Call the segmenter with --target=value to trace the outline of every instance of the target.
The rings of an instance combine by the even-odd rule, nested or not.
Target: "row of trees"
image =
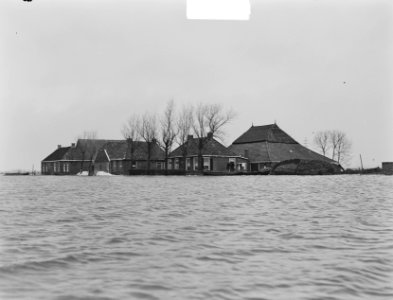
[[[147,146],[147,167],[149,170],[151,159],[153,144],[157,143],[161,146],[165,153],[165,170],[168,169],[167,159],[175,143],[182,146],[187,140],[189,135],[192,134],[198,139],[198,165],[200,170],[203,170],[203,159],[202,155],[205,145],[208,140],[208,133],[213,137],[221,139],[224,134],[223,127],[234,119],[235,115],[234,111],[230,109],[226,110],[219,104],[208,104],[200,103],[195,106],[187,105],[178,110],[176,108],[175,103],[172,99],[167,104],[163,113],[157,114],[146,112],[142,115],[132,114],[124,125],[121,131],[124,138],[130,141],[130,147],[131,161],[133,161],[133,155],[136,149],[134,141],[142,140],[146,142]],[[182,153],[184,160],[187,155],[187,148],[183,146]]]
[[[321,153],[325,156],[330,156],[334,160],[335,160],[339,163],[343,163],[347,162],[350,158],[351,152],[351,142],[345,133],[341,131],[337,130],[326,130],[324,131],[320,131],[315,134],[313,140],[314,144]]]

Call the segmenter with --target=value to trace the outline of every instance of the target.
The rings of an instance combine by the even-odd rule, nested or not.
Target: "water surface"
[[[40,176],[0,177],[0,299],[11,299],[393,299],[393,176],[309,176],[179,177],[148,176],[74,177]]]

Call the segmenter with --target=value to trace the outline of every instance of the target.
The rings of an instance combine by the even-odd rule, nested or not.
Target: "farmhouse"
[[[270,170],[280,163],[282,164],[288,161],[296,167],[301,162],[315,162],[319,165],[331,167],[335,170],[338,163],[305,147],[301,145],[285,132],[276,124],[269,124],[271,125],[259,126],[251,126],[248,130],[235,140],[229,148],[229,150],[239,155],[242,155],[250,160],[250,171],[259,171]]]
[[[188,174],[193,173],[216,174],[252,173],[257,174],[332,174],[339,173],[343,170],[338,163],[301,145],[275,124],[261,126],[252,126],[227,148],[215,139],[211,133],[203,138],[195,138],[189,134],[187,141],[170,153],[166,162],[164,151],[155,140],[149,143],[130,139],[122,140],[79,139],[76,144],[65,147],[60,146],[41,162],[42,175],[68,175],[77,174],[83,171],[91,175],[101,171],[108,173],[121,175],[144,174]],[[168,173],[164,166],[167,162]]]
[[[41,173],[44,175],[74,175],[82,171],[92,172],[94,160],[98,149],[108,142],[108,140],[92,139],[78,139],[77,143],[72,143],[71,146],[63,147],[61,145],[41,162]]]
[[[210,134],[205,138],[201,139],[199,138],[195,138],[191,135],[189,135],[187,141],[170,153],[168,160],[168,170],[184,170],[188,173],[193,172],[197,172],[199,169],[199,161],[198,157],[200,153],[200,143],[204,144],[201,152],[203,163],[203,171],[206,173],[225,172],[244,171],[248,171],[249,168],[248,163],[248,159],[241,155],[237,155],[213,138],[214,137]]]
[[[94,173],[101,171],[113,174],[124,175],[138,174],[142,170],[163,170],[165,167],[165,161],[164,152],[154,140],[150,145],[146,142],[138,141],[133,141],[131,138],[126,140],[114,141],[109,141],[100,148],[94,163]],[[148,160],[149,152],[148,146],[150,149],[150,158]],[[148,168],[148,162],[150,160],[150,164]]]

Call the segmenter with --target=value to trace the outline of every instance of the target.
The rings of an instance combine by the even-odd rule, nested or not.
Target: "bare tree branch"
[[[134,114],[132,114],[124,125],[121,131],[122,134],[125,139],[131,139],[134,141],[138,139],[139,138],[138,133],[139,135],[138,129],[140,125],[140,119],[138,115]]]
[[[331,154],[331,158],[339,163],[346,162],[350,157],[351,147],[351,143],[347,136],[344,132],[337,130],[331,130],[329,131],[323,131],[317,132],[314,138],[314,144],[322,151],[323,155],[327,156],[329,151]]]
[[[95,141],[97,138],[97,132],[95,131],[84,131],[83,134],[78,137],[78,141],[80,138],[83,142],[78,143],[77,147],[79,148],[82,153],[81,172],[83,171],[84,162],[85,160],[89,160],[89,171],[90,169],[95,155],[98,149],[97,150],[97,145]]]
[[[191,132],[193,126],[194,120],[194,115],[193,117],[194,110],[193,106],[189,105],[187,106],[183,106],[181,111],[178,114],[176,122],[176,133],[177,131],[176,141],[181,148],[183,159],[183,169],[186,170],[186,158],[188,150],[187,147],[186,143],[188,139],[188,137]]]
[[[321,151],[324,156],[326,156],[330,146],[329,145],[329,132],[327,131],[320,131],[316,133],[313,139],[313,141],[317,148]]]
[[[229,123],[234,119],[236,115],[234,111],[230,109],[225,112],[223,110],[222,106],[219,104],[213,104],[207,106],[207,112],[206,117],[209,129],[209,130],[213,135],[214,136],[220,139],[222,139],[224,134],[222,127]]]
[[[335,153],[334,156],[337,157],[337,163],[344,162],[349,159],[350,155],[351,145],[351,143],[344,132],[336,130],[331,132],[332,136],[331,135],[332,144],[334,140],[334,143],[333,148]]]
[[[147,112],[141,117],[140,127],[139,125],[138,129],[138,133],[142,139],[146,141],[146,142],[150,142],[157,138],[157,121],[156,116]]]
[[[161,143],[165,153],[165,170],[167,173],[168,167],[168,165],[167,160],[173,144],[174,140],[176,136],[176,132],[174,116],[175,116],[174,105],[174,101],[172,100],[167,103],[167,104],[166,108],[162,117],[160,121],[161,129]]]
[[[222,128],[227,124],[235,117],[235,113],[231,110],[224,112],[222,106],[218,104],[205,104],[199,103],[194,112],[195,117],[193,126],[193,130],[196,135],[198,139],[198,162],[199,170],[202,171],[203,169],[203,160],[202,153],[206,143],[208,142],[210,138],[216,137],[221,138],[223,134]],[[211,136],[207,136],[209,132]]]
[[[155,115],[147,112],[141,117],[141,122],[139,127],[138,130],[139,135],[147,144],[147,169],[149,172],[150,168],[150,164],[153,144],[156,143],[157,139],[157,119]]]
[[[193,107],[191,106],[183,106],[182,110],[178,113],[176,124],[177,139],[176,140],[179,145],[183,145],[187,140],[188,136],[190,133],[193,126],[194,121],[193,112]]]
[[[202,138],[206,137],[207,133],[208,123],[207,116],[208,110],[208,106],[202,103],[199,103],[194,110],[194,121],[192,125],[193,129],[194,134],[195,133],[196,137],[201,139]]]

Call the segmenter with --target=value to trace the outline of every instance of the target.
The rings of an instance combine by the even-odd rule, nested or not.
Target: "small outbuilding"
[[[382,173],[388,175],[393,175],[393,162],[382,162]]]

